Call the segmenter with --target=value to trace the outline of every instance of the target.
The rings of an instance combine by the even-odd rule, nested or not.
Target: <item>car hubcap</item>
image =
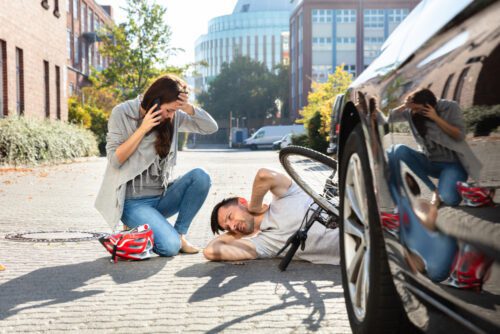
[[[351,157],[347,168],[346,179],[346,183],[344,195],[343,220],[344,256],[349,289],[350,301],[356,316],[359,321],[363,320],[365,316],[369,287],[369,258],[370,252],[367,196],[360,158],[355,152]]]

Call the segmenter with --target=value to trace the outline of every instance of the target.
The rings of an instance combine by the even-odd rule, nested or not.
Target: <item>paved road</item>
[[[109,232],[107,225],[94,209],[93,204],[105,166],[105,160],[96,158],[85,162],[14,172],[0,173],[0,262],[8,268],[0,273],[0,332],[108,332],[132,333],[143,332],[221,332],[298,333],[310,332],[350,333],[344,302],[339,267],[293,262],[287,272],[281,273],[277,268],[278,262],[273,260],[252,261],[241,264],[207,262],[202,255],[182,255],[171,258],[156,258],[143,262],[110,263],[108,255],[97,241],[70,243],[24,243],[5,240],[4,236],[11,232],[69,230]],[[183,173],[194,167],[203,166],[212,176],[213,184],[209,197],[189,232],[190,241],[198,245],[205,245],[210,239],[209,217],[212,206],[227,195],[249,195],[253,176],[258,167],[265,166],[280,168],[276,151],[260,151],[194,150],[180,153],[177,173]]]

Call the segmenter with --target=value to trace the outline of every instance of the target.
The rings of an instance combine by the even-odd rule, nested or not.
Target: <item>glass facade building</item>
[[[196,91],[206,90],[211,79],[219,74],[224,63],[229,63],[237,56],[245,56],[263,63],[271,70],[277,64],[288,61],[288,43],[289,19],[291,8],[290,0],[275,0],[270,2],[265,0],[239,0],[232,14],[214,18],[209,22],[208,33],[199,37],[195,46],[195,62],[206,62],[207,66],[199,66],[196,71],[200,74],[195,80]]]
[[[361,73],[380,53],[381,47],[390,34],[418,3],[418,0],[389,0],[382,2],[374,0],[346,0],[339,2],[323,0],[294,0],[290,21],[290,65],[291,71],[290,96],[291,116],[297,118],[298,112],[307,102],[307,95],[311,89],[311,82],[326,82],[329,74],[332,74],[337,66],[341,66],[355,77]]]

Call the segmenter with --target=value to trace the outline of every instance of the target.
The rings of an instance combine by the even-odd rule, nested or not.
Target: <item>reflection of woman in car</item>
[[[457,181],[466,181],[469,175],[475,179],[479,179],[479,175],[482,165],[473,153],[465,140],[465,128],[461,110],[456,102],[444,100],[437,100],[435,95],[429,89],[422,89],[413,93],[406,99],[406,103],[392,110],[388,122],[397,122],[408,121],[411,130],[422,151],[417,151],[405,145],[399,144],[394,146],[389,153],[389,161],[393,171],[399,171],[399,162],[403,161],[429,188],[433,193],[429,215],[431,217],[441,202],[447,205],[454,206],[460,204],[461,198],[456,188]],[[438,186],[436,187],[429,177],[438,178]],[[393,172],[393,178],[397,172]]]

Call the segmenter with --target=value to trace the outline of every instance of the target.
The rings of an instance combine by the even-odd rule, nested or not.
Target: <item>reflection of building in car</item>
[[[499,136],[490,136],[487,141],[472,138],[473,134],[490,135],[497,125],[500,107],[500,48],[500,20],[500,3],[494,1],[444,0],[439,2],[425,1],[420,3],[397,28],[382,47],[381,54],[352,84],[347,92],[334,106],[338,127],[336,146],[339,163],[340,215],[340,244],[343,285],[348,314],[353,332],[409,332],[408,326],[431,332],[500,332],[500,310],[493,305],[500,305],[500,206],[468,207],[465,201],[456,206],[440,206],[432,231],[422,224],[419,214],[429,209],[422,200],[430,198],[432,194],[418,175],[407,164],[389,165],[387,151],[392,145],[401,144],[415,150],[419,144],[410,133],[410,127],[395,126],[384,122],[390,111],[405,103],[406,96],[418,89],[429,89],[440,99],[455,101],[464,113],[466,141],[484,166],[479,181],[480,186],[490,188],[500,186],[500,171]],[[479,172],[478,168],[472,168],[468,174]],[[432,137],[423,136],[425,141]]]

